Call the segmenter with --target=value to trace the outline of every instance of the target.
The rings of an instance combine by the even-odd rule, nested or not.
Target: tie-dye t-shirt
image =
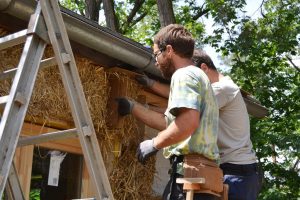
[[[169,158],[173,155],[183,155],[196,153],[197,154],[201,154],[209,159],[218,160],[219,158],[219,154],[217,145],[218,123],[218,108],[216,100],[208,78],[204,72],[200,68],[193,66],[188,66],[177,70],[176,70],[172,77],[171,81],[168,107],[165,113],[168,126],[176,119],[177,113],[179,108],[187,108],[199,111],[200,117],[200,122],[198,127],[192,135],[183,141],[173,145],[164,148],[164,157]]]

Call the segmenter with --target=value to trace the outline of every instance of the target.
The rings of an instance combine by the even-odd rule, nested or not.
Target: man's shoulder
[[[186,78],[201,79],[206,81],[210,81],[209,80],[206,74],[198,67],[191,65],[190,66],[182,67],[184,68],[177,69],[173,75],[173,77],[180,78]]]
[[[216,89],[221,90],[225,92],[238,92],[239,90],[239,88],[233,81],[229,76],[226,76],[224,77],[217,82],[212,83],[213,90],[214,89]]]
[[[188,65],[190,66],[183,67],[176,70],[175,73],[193,73],[201,71],[201,69],[193,65]]]

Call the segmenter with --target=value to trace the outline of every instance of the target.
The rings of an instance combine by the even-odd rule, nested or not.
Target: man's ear
[[[207,65],[205,63],[201,63],[200,68],[201,69],[206,73],[207,73],[209,69]]]
[[[173,52],[174,51],[171,45],[167,45],[166,48],[166,53],[169,54]]]

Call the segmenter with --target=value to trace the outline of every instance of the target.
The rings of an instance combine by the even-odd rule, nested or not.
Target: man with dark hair
[[[222,168],[224,175],[224,182],[229,185],[229,199],[240,200],[256,200],[259,190],[259,180],[255,153],[252,147],[252,143],[250,139],[250,125],[249,118],[245,103],[242,97],[239,87],[233,82],[229,76],[225,76],[218,72],[211,58],[202,50],[194,50],[193,62],[204,71],[209,78],[218,102],[219,110],[219,123],[218,146],[220,150],[221,163],[220,167]]]
[[[193,54],[194,46],[194,40],[189,32],[182,25],[171,24],[161,29],[154,39],[154,45],[153,49],[156,65],[164,77],[171,80],[168,107],[164,114],[149,110],[142,105],[129,100],[124,97],[117,99],[118,105],[118,112],[122,115],[131,114],[151,127],[160,130],[157,136],[151,139],[141,142],[137,150],[138,161],[144,164],[149,157],[155,154],[158,150],[163,149],[163,155],[170,160],[172,167],[172,171],[170,175],[170,180],[167,185],[163,195],[163,199],[176,200],[181,200],[185,199],[185,194],[182,185],[176,183],[176,178],[181,177],[186,172],[184,166],[188,165],[187,160],[191,159],[197,163],[193,169],[199,167],[203,163],[208,163],[218,171],[217,163],[219,157],[217,145],[218,121],[218,107],[208,78],[202,70],[194,66],[191,58]],[[195,194],[194,199],[215,199],[217,196],[208,193]],[[209,174],[204,172],[206,176],[216,176],[213,173]],[[220,174],[219,181],[222,183]],[[217,185],[220,183],[213,183]]]

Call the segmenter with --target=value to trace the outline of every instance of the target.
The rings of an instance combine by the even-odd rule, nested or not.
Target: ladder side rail
[[[109,181],[97,139],[92,121],[85,98],[75,61],[67,34],[59,8],[56,0],[41,2],[42,10],[48,29],[49,36],[55,53],[62,78],[64,86],[66,90],[75,124],[79,133],[79,138],[88,168],[90,176],[95,186],[97,197],[99,199],[113,199],[113,197]],[[54,13],[49,12],[51,6]],[[51,5],[49,5],[50,1]]]
[[[10,95],[7,102],[1,119],[0,126],[0,155],[7,155],[0,157],[0,177],[4,178],[0,182],[0,194],[2,194],[5,183],[10,166],[12,161],[16,146],[22,126],[26,113],[33,88],[31,87],[24,87],[30,78],[35,81],[38,69],[39,61],[43,54],[37,51],[44,52],[46,45],[44,42],[38,42],[34,37],[36,36],[30,36],[28,41],[37,44],[35,45],[31,45],[30,48],[24,48],[25,51],[29,50],[33,55],[34,51],[36,55],[34,63],[30,63],[30,58],[25,60],[24,62],[20,62],[20,69],[16,74],[15,80],[21,76],[23,78],[27,77],[27,80],[22,82],[14,81],[10,94],[14,95]],[[31,71],[29,72],[25,72],[31,69],[29,68],[32,67]],[[32,47],[37,45],[37,48]],[[35,52],[35,48],[38,50]],[[19,103],[15,102],[19,100]]]
[[[6,104],[3,113],[0,124],[0,197],[1,197],[6,183],[13,158],[22,126],[26,113],[29,103],[30,98],[33,90],[33,86],[37,76],[39,63],[40,63],[44,50],[47,44],[36,35],[32,34],[27,36],[27,37],[15,77],[11,87],[10,93]],[[38,8],[30,20],[36,17],[35,15],[40,16],[41,12]],[[33,84],[28,84],[30,82]]]

